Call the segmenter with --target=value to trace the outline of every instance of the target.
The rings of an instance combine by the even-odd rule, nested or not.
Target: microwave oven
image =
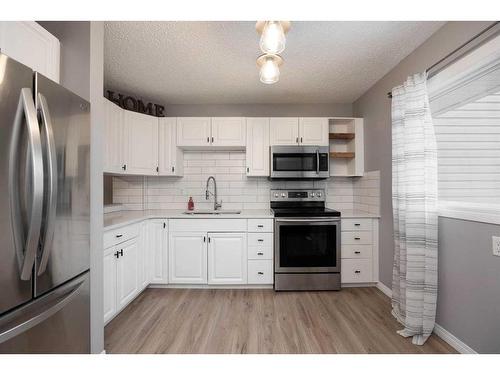
[[[330,177],[329,168],[329,146],[270,146],[270,179],[325,179]]]

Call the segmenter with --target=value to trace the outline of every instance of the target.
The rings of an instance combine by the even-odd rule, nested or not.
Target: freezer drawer
[[[0,323],[0,353],[45,353],[49,354],[64,353],[90,353],[90,274],[88,271],[45,295],[1,318]]]

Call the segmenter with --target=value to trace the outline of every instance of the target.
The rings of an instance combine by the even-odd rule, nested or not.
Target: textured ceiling
[[[259,37],[255,30],[255,22],[180,22],[107,22],[105,28],[105,87],[141,96],[164,104],[243,103],[351,103],[355,100],[445,23],[438,22],[293,22],[287,37],[287,45],[282,55],[285,61],[281,69],[280,81],[272,85],[260,84],[256,59],[260,53],[258,45]]]

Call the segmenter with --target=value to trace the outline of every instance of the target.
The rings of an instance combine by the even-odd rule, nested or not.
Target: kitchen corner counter
[[[380,218],[379,214],[370,213],[365,211],[357,210],[339,210],[341,213],[341,218],[349,219],[350,218]]]
[[[248,209],[246,210],[242,210],[240,214],[225,214],[221,215],[205,214],[200,214],[194,215],[184,214],[185,210],[135,210],[121,211],[104,214],[104,229],[105,231],[121,227],[122,226],[138,222],[149,219],[222,219],[230,219],[269,218],[273,218],[273,212],[269,209],[262,209],[258,210]]]

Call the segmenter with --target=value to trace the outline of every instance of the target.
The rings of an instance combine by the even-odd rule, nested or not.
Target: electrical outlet
[[[492,236],[492,249],[493,255],[498,256],[500,256],[500,237],[496,236]]]

